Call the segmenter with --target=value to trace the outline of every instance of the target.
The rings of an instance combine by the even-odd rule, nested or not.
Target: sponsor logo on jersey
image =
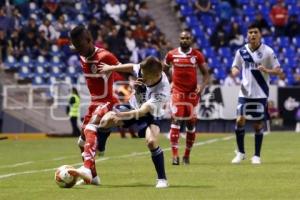
[[[260,60],[263,56],[262,52],[257,52],[257,56]]]
[[[194,64],[196,63],[196,59],[193,55],[190,59],[190,61],[193,65]]]
[[[95,64],[91,64],[91,67],[90,68],[92,73],[95,74],[98,72],[98,69],[96,65]]]

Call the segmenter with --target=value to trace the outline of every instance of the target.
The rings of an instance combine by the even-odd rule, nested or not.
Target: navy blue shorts
[[[248,98],[239,97],[238,102],[237,111],[237,115],[239,116],[243,116],[247,117],[247,119],[251,120],[260,121],[265,120],[268,118],[267,99],[267,98],[252,99]]]
[[[154,117],[150,114],[148,114],[142,117],[129,119],[130,120],[123,120],[124,125],[123,126],[124,128],[128,128],[132,126],[136,126],[138,134],[138,135],[140,138],[144,138],[145,137],[146,129],[152,124],[159,126],[160,126],[160,120]],[[120,112],[123,112],[133,110],[133,108],[128,104],[122,104],[115,106],[114,109]]]

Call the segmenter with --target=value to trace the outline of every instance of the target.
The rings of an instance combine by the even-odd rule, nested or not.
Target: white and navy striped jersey
[[[131,106],[136,109],[140,108],[142,104],[147,103],[151,106],[151,115],[158,118],[162,117],[165,113],[165,109],[168,102],[170,98],[170,85],[167,77],[163,71],[162,75],[160,80],[155,84],[151,86],[147,86],[144,94],[134,93],[136,94],[131,97],[130,101]],[[136,77],[139,77],[140,71],[140,65],[138,65],[140,64],[134,65],[134,73]]]
[[[249,44],[245,44],[244,46],[239,49],[236,53],[232,66],[237,68],[242,71],[242,76],[241,89],[239,93],[239,97],[250,98],[254,99],[261,98],[267,98],[269,94],[269,74],[260,71],[256,68],[260,65],[262,65],[270,69],[277,67],[280,67],[278,60],[272,48],[271,49],[268,45],[262,44],[253,52],[249,49]]]

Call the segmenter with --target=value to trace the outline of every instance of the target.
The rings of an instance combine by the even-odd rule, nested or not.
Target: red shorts
[[[103,117],[106,112],[111,111],[114,105],[114,103],[110,102],[91,102],[91,104],[89,106],[87,114],[85,116],[81,127],[83,132],[85,127],[90,121],[93,115],[94,116]]]
[[[172,113],[172,117],[179,118],[182,120],[188,120],[196,117],[196,107],[198,104],[200,96],[193,92],[191,93],[186,93],[172,92],[171,109]]]

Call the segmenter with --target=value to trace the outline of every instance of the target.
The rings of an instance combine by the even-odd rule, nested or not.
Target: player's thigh
[[[159,126],[152,124],[151,124],[147,127],[146,132],[146,141],[148,145],[150,143],[157,144],[158,138],[160,131],[160,130]]]

